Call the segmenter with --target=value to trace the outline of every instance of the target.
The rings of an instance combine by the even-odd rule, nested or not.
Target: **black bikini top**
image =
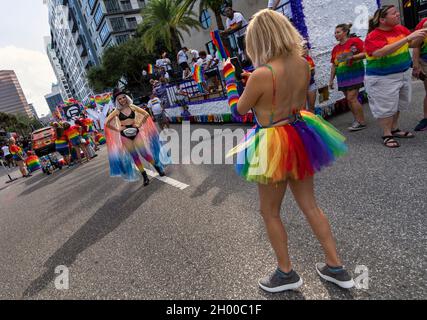
[[[119,114],[119,120],[122,121],[129,119],[135,119],[135,113],[132,109],[132,111],[129,116],[128,116],[121,112]]]

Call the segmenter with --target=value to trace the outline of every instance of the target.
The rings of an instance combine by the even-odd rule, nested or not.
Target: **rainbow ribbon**
[[[220,59],[223,60],[229,59],[230,55],[226,47],[224,46],[220,35],[219,30],[215,30],[210,33],[211,38],[220,55]]]

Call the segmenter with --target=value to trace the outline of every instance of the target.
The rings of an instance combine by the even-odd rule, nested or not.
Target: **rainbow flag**
[[[220,57],[221,60],[225,60],[230,57],[230,55],[227,49],[223,44],[222,40],[220,36],[219,30],[216,30],[210,33],[213,43],[217,49],[219,53]]]
[[[203,68],[199,65],[195,64],[193,70],[193,78],[195,82],[199,84],[199,83],[203,83]]]
[[[204,82],[204,78],[203,69],[200,65],[196,64],[195,64],[193,68],[193,77],[194,81],[198,84],[198,88],[201,93],[205,92],[204,91],[202,84]]]
[[[148,64],[148,66],[147,70],[148,74],[152,75],[154,72],[154,65],[152,64]]]
[[[27,158],[25,162],[26,162],[26,165],[29,171],[29,172],[33,172],[37,170],[41,169],[41,166],[39,158],[35,155],[32,155]]]

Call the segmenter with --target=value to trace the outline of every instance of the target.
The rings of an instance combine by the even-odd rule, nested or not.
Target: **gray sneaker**
[[[341,287],[341,288],[348,289],[352,288],[355,284],[352,278],[345,269],[343,269],[338,272],[331,272],[328,266],[324,263],[317,263],[316,266],[316,270],[320,277],[337,285]]]
[[[357,131],[365,129],[368,126],[360,124],[358,121],[354,121],[352,125],[349,127],[348,128],[349,131]]]
[[[291,272],[289,276],[286,276],[276,269],[272,274],[260,280],[258,284],[264,290],[271,293],[275,293],[290,290],[296,289],[301,286],[303,282],[299,275],[293,270]]]

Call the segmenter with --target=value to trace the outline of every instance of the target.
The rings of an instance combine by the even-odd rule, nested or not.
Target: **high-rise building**
[[[136,0],[83,0],[81,8],[83,14],[83,18],[87,23],[87,30],[91,37],[92,43],[97,53],[98,58],[101,58],[104,50],[109,46],[123,43],[135,34],[138,24],[142,22],[141,11],[146,5],[146,1]]]
[[[57,106],[64,103],[62,98],[61,95],[62,94],[52,92],[51,94],[45,95],[45,99],[52,114],[55,112]]]
[[[33,114],[28,103],[18,80],[16,75],[14,71],[10,70],[0,70],[0,112],[8,113],[13,114],[24,114],[32,118]]]
[[[84,23],[78,19],[77,9],[74,0],[67,1],[63,0],[47,0],[49,15],[49,21],[51,29],[51,46],[47,46],[54,51],[65,78],[67,81],[72,97],[83,100],[93,93],[90,88],[86,76],[86,71],[95,64],[91,56],[88,56],[88,48],[85,43],[85,32],[83,27]],[[58,81],[62,82],[59,76]]]
[[[45,37],[45,43],[46,51],[53,69],[57,79],[58,83],[58,88],[59,92],[61,95],[62,99],[66,100],[67,99],[72,98],[72,96],[68,82],[58,58],[55,51],[54,49],[53,51],[51,37]]]
[[[33,104],[31,102],[29,105],[30,110],[33,115],[33,118],[38,119],[38,116]]]

